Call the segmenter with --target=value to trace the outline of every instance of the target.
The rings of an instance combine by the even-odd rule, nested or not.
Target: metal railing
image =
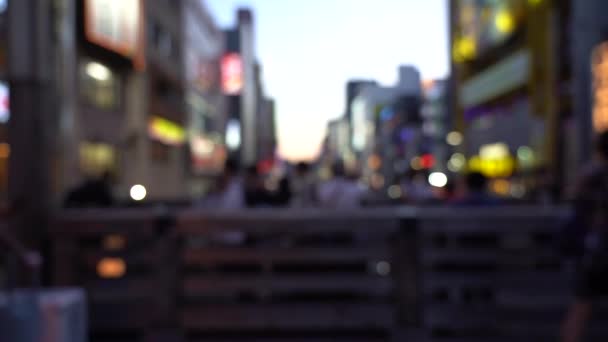
[[[187,340],[224,341],[288,339],[296,335],[312,341],[324,339],[374,341],[399,340],[399,331],[421,331],[421,341],[444,341],[549,340],[557,335],[559,321],[569,297],[568,281],[553,242],[560,224],[569,212],[563,208],[514,207],[510,208],[440,208],[368,209],[350,212],[272,210],[232,212],[177,211],[169,215],[155,210],[69,211],[57,216],[53,237],[53,272],[58,285],[84,285],[89,295],[92,336],[100,340],[142,340],[154,330],[173,331]]]

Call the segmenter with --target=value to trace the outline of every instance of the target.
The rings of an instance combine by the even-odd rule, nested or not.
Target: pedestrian
[[[233,160],[227,160],[222,174],[215,185],[215,189],[202,200],[198,203],[198,207],[213,209],[242,209],[246,207],[245,192],[244,180],[242,178],[239,173],[238,164]]]
[[[362,189],[357,183],[356,181],[347,177],[343,164],[341,162],[337,162],[332,166],[333,176],[330,180],[323,183],[318,190],[318,197],[320,206],[324,208],[339,209],[353,209],[361,206],[361,201],[363,197],[364,193]]]
[[[114,199],[112,193],[112,188],[111,184],[112,177],[111,172],[107,171],[96,177],[90,177],[69,192],[63,205],[68,208],[101,207],[111,207],[114,203]]]
[[[562,342],[581,342],[586,324],[590,319],[593,303],[599,298],[608,296],[608,239],[607,235],[608,219],[608,132],[604,132],[597,137],[595,158],[591,163],[582,173],[574,189],[573,198],[575,214],[575,225],[579,231],[577,235],[580,237],[581,253],[576,263],[574,301],[571,305],[562,326],[561,332]]]
[[[244,186],[245,195],[245,200],[246,206],[250,208],[261,207],[269,205],[269,199],[270,195],[264,186],[264,182],[260,173],[255,165],[247,167],[245,175]]]
[[[295,208],[310,208],[316,206],[318,203],[317,188],[314,177],[309,170],[311,169],[310,164],[304,162],[300,162],[295,167],[292,183],[292,197],[290,205]]]
[[[464,192],[461,197],[453,201],[453,204],[459,206],[494,206],[500,204],[500,200],[488,193],[487,186],[488,180],[482,173],[476,172],[472,172],[465,175],[464,184],[465,187]]]
[[[411,169],[406,173],[401,185],[402,191],[404,198],[408,204],[421,204],[428,203],[434,199],[434,194],[432,188],[428,182],[425,171]]]

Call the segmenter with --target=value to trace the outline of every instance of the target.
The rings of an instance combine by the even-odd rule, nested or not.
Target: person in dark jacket
[[[492,206],[500,204],[500,201],[495,197],[490,195],[487,190],[487,178],[483,174],[476,172],[471,172],[465,176],[465,184],[466,188],[463,197],[456,200],[453,203],[458,206]]]
[[[65,200],[64,206],[68,208],[101,207],[109,207],[113,205],[114,201],[111,188],[111,174],[108,172],[104,172],[100,177],[87,179],[80,185],[69,192]]]
[[[582,248],[582,253],[577,264],[575,284],[575,299],[563,323],[561,332],[562,342],[581,342],[586,324],[591,315],[592,305],[598,298],[608,296],[608,131],[598,136],[596,144],[596,158],[584,171],[577,182],[573,195],[573,199]]]

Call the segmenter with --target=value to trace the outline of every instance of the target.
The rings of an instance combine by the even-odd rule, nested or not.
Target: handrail
[[[40,281],[40,269],[43,261],[41,255],[37,252],[29,250],[8,232],[8,225],[4,224],[0,224],[0,245],[2,245],[17,257],[22,267],[27,271],[29,278],[30,286],[38,286]]]

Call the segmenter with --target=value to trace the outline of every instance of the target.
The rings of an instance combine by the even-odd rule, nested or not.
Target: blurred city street
[[[608,0],[0,0],[0,342],[263,341],[564,342],[607,341],[608,235]]]

